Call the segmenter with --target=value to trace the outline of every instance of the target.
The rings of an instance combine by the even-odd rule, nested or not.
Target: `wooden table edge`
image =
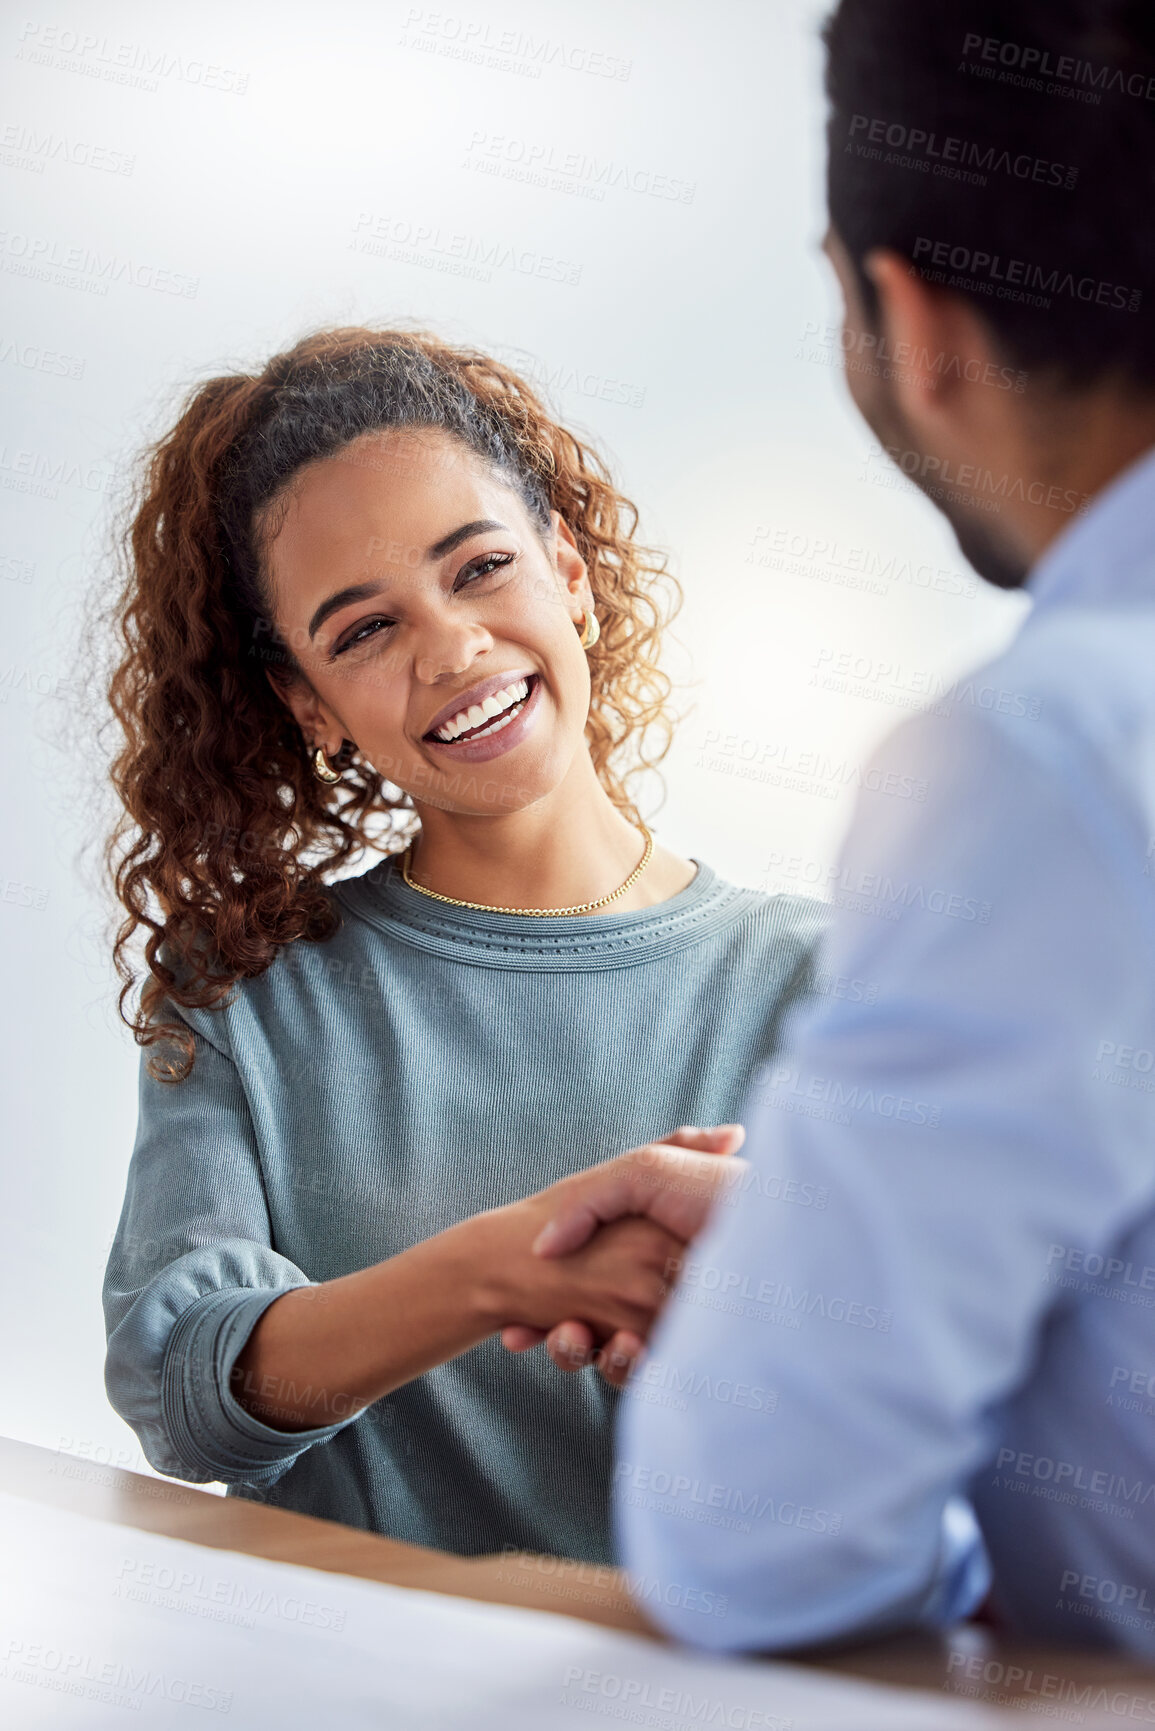
[[[605,1566],[514,1551],[501,1555],[462,1558],[316,1517],[210,1492],[180,1480],[158,1478],[15,1439],[0,1437],[0,1490],[111,1523],[201,1545],[360,1579],[480,1602],[550,1612],[664,1643],[665,1635],[646,1621],[626,1590],[621,1571]],[[769,1655],[779,1663],[977,1701],[1038,1707],[1045,1679],[1057,1677],[1072,1689],[1105,1688],[1150,1701],[1150,1718],[1129,1717],[1132,1723],[1155,1723],[1155,1670],[1123,1655],[1086,1649],[1050,1650],[1002,1643],[975,1625],[963,1625],[939,1637],[915,1635],[803,1654]]]

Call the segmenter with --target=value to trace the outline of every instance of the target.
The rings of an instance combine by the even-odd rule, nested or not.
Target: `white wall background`
[[[176,397],[194,380],[263,359],[316,324],[416,315],[450,338],[491,346],[546,384],[561,414],[600,444],[642,512],[643,535],[670,548],[687,596],[668,658],[689,712],[668,763],[662,838],[736,880],[768,888],[813,881],[831,861],[853,804],[855,769],[910,704],[998,650],[1019,620],[1023,600],[978,587],[934,511],[876,457],[840,377],[836,292],[821,254],[823,140],[818,0],[454,0],[453,11],[388,0],[201,0],[196,8],[118,1],[35,0],[0,24],[0,138],[3,427],[0,431],[0,772],[6,821],[0,859],[4,1113],[0,1433],[147,1470],[134,1437],[105,1402],[100,1285],[134,1134],[139,1053],[116,1015],[110,913],[92,865],[92,801],[102,762],[77,724],[79,603],[102,577],[108,518],[129,456],[167,426]],[[849,651],[866,683],[844,690],[813,682]]]

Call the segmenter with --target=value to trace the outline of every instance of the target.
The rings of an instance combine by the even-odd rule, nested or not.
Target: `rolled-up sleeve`
[[[325,1426],[294,1432],[277,1430],[251,1415],[231,1391],[231,1372],[260,1315],[282,1292],[312,1283],[299,1267],[274,1249],[257,1140],[240,1074],[229,1052],[221,1014],[191,1011],[183,1017],[193,1031],[196,1058],[190,1075],[180,1083],[159,1082],[148,1074],[149,1048],[140,1053],[138,1124],[122,1210],[107,1264],[102,1293],[107,1337],[105,1384],[111,1404],[137,1434],[146,1458],[163,1474],[195,1482],[271,1484],[308,1448],[333,1436],[356,1415],[354,1411]],[[192,1024],[212,1014],[218,1045]]]

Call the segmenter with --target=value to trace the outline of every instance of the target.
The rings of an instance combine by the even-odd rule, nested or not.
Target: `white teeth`
[[[512,713],[506,713],[491,726],[485,729],[484,736],[488,736],[501,730],[511,722],[514,717]]]
[[[513,718],[512,709],[528,697],[529,687],[526,679],[521,679],[502,690],[488,697],[480,704],[476,704],[460,712],[436,731],[435,737],[447,743],[453,741],[464,732],[481,726],[486,721],[504,715],[504,719],[485,729],[487,735],[498,730]]]

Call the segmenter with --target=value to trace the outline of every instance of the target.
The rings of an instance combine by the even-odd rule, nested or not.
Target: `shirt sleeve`
[[[928,784],[925,804],[861,796],[837,869],[825,963],[833,975],[869,983],[859,996],[804,1003],[786,1027],[786,1054],[757,1076],[745,1113],[749,1170],[693,1246],[651,1343],[676,1399],[621,1401],[614,1506],[620,1547],[641,1605],[675,1638],[721,1650],[777,1650],[955,1620],[972,1609],[988,1578],[966,1492],[977,1467],[993,1458],[1001,1412],[1033,1387],[1040,1339],[1057,1296],[1047,1274],[1054,1245],[1110,1245],[1152,1206],[1151,1103],[1095,1081],[1096,1046],[1149,1018],[1152,903],[1139,826],[1113,796],[1109,770],[1027,719],[958,714],[910,721],[887,741]],[[1020,1497],[1015,1542],[1028,1547],[1055,1505]],[[1029,1627],[1026,1600],[1009,1607]]]
[[[229,1384],[232,1368],[261,1314],[282,1292],[311,1283],[299,1267],[273,1249],[255,1128],[220,1013],[171,1007],[193,1030],[196,1061],[182,1083],[157,1082],[147,1072],[151,1048],[141,1050],[138,1124],[122,1210],[106,1268],[102,1293],[107,1337],[105,1384],[111,1404],[135,1431],[147,1458],[159,1472],[190,1481],[270,1486],[305,1449],[334,1436],[356,1413],[324,1426],[296,1432],[279,1431],[253,1416],[236,1399]],[[193,1026],[212,1017],[214,1039]]]

